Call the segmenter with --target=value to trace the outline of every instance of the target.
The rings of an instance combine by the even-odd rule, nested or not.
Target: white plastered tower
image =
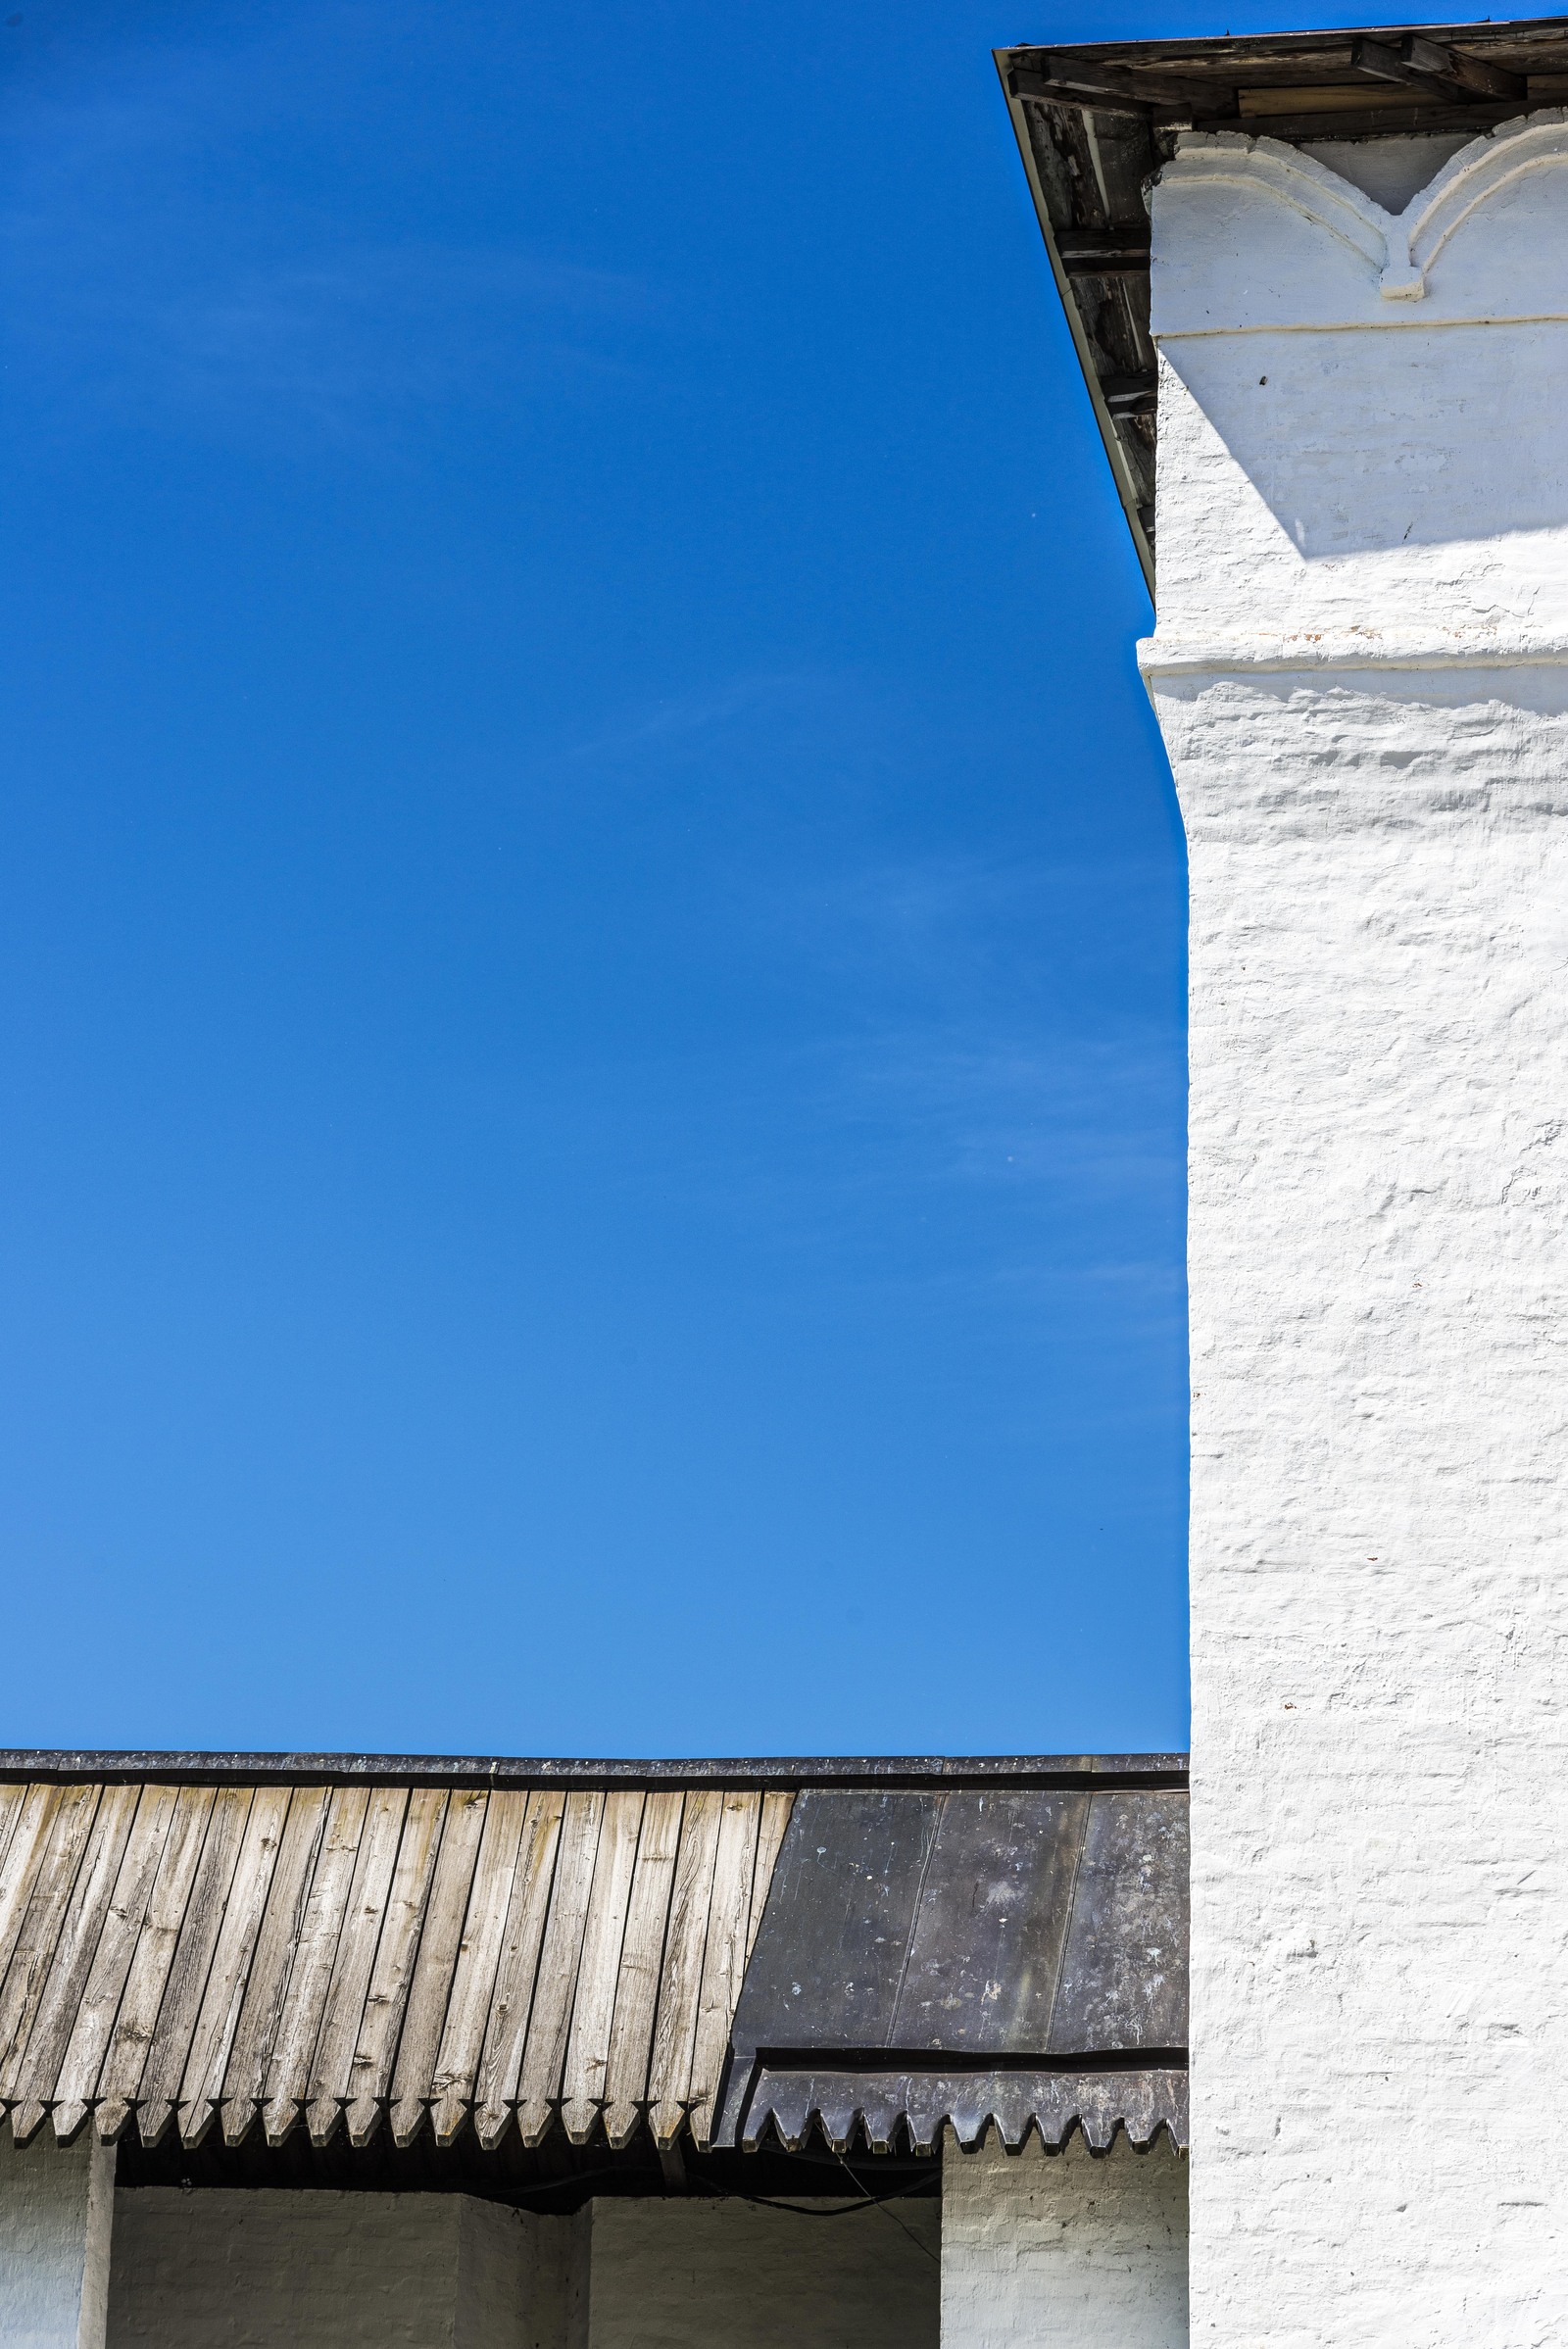
[[[1140,656],[1173,763],[1191,853],[1194,1969],[1191,2334],[1205,2349],[1521,2349],[1568,2340],[1568,2184],[1558,2139],[1568,2101],[1568,117],[1536,113],[1443,158],[1391,141],[1359,169],[1386,203],[1269,139],[1187,136],[1153,190],[1153,331],[1159,350],[1157,628]]]

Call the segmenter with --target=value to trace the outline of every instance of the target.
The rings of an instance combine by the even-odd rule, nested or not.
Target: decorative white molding
[[[1568,109],[1556,109],[1516,120],[1459,151],[1425,189],[1418,192],[1396,223],[1402,231],[1410,266],[1422,281],[1444,246],[1486,200],[1529,171],[1568,164]]]
[[[1263,191],[1323,228],[1362,257],[1376,271],[1387,264],[1390,216],[1374,201],[1331,170],[1281,141],[1236,133],[1200,134],[1183,133],[1174,159],[1158,175],[1161,189],[1231,182]]]
[[[1327,166],[1275,138],[1233,133],[1182,135],[1176,156],[1159,176],[1162,189],[1231,183],[1263,193],[1306,219],[1357,254],[1370,267],[1385,301],[1408,303],[1425,299],[1427,273],[1444,247],[1485,202],[1530,171],[1568,164],[1568,109],[1555,109],[1517,119],[1478,137],[1452,158],[1398,215],[1393,215]]]
[[[1146,683],[1160,677],[1264,671],[1287,672],[1552,668],[1568,665],[1568,637],[1533,637],[1524,629],[1487,631],[1355,628],[1194,636],[1158,629],[1137,643],[1138,666]]]

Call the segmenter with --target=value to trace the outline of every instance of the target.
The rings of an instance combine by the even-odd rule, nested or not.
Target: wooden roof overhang
[[[1055,282],[1146,578],[1152,593],[1156,358],[1150,335],[1150,186],[1183,130],[1265,135],[1290,143],[1489,130],[1530,112],[1568,105],[1568,17],[1545,19],[1050,47],[1027,45],[994,51]]]
[[[719,2164],[854,2150],[924,2166],[946,2122],[968,2143],[994,2121],[1007,2140],[1185,2136],[1186,1774],[1182,1755],[653,1764],[258,1756],[0,1755],[0,2101],[21,2142],[48,2124],[63,2141],[88,2127],[131,2152],[131,2177],[384,2184],[448,2182],[489,2192],[617,2172],[619,2190],[660,2190],[680,2148]]]

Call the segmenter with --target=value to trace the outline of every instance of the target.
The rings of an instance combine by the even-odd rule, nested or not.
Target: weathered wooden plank
[[[767,1791],[762,1798],[757,1856],[748,1925],[746,1953],[748,1960],[755,1945],[777,1859],[792,1811],[794,1791]]]
[[[229,2057],[290,1807],[292,1789],[285,1786],[255,1788],[227,1894],[185,2066],[175,2092],[182,2139],[199,2144],[219,2111]],[[153,2056],[159,2056],[165,2020],[162,2014]]]
[[[268,2070],[283,2016],[289,1978],[304,1927],[311,1882],[327,1821],[331,1796],[327,1786],[294,1787],[220,2092],[224,2141],[232,2146],[242,2142],[264,2099]]]
[[[371,1789],[307,2090],[308,2121],[313,2141],[321,2145],[331,2137],[351,2091],[354,2053],[359,2041],[374,1959],[384,1922],[407,1810],[408,1788],[386,1785]]]
[[[94,2095],[177,1803],[177,1788],[167,1785],[143,1786],[85,1986],[68,2028],[67,2040],[54,2087],[53,2123],[58,2136],[67,2141],[75,2133]]]
[[[689,2096],[691,2133],[700,2148],[707,2144],[746,1963],[746,1937],[760,1826],[760,1796],[752,1792],[731,1791],[724,1795],[704,1961]]]
[[[519,1789],[502,1789],[491,1796],[432,2083],[432,2125],[438,2143],[451,2144],[462,2129],[472,2101],[511,1902],[514,1875],[530,1803],[537,1798]]]
[[[12,1835],[24,1810],[29,1787],[25,1781],[13,1781],[0,1786],[0,1881],[3,1881],[6,1858]]]
[[[60,1786],[33,1784],[25,1787],[23,1804],[14,1821],[4,1859],[0,1864],[0,1987],[4,1982],[38,1874],[48,1851],[58,1810],[66,1789]]]
[[[645,1796],[640,1792],[616,1789],[607,1794],[589,1900],[562,2084],[562,2119],[572,2143],[587,2143],[605,2099],[615,2000]]]
[[[215,1799],[214,1788],[195,1786],[177,1789],[169,1828],[96,2085],[98,2134],[109,2142],[121,2134],[137,2095],[193,1886]]]
[[[50,1962],[102,1792],[96,1784],[66,1786],[52,1819],[0,1994],[0,2082],[14,2082],[45,1987]],[[0,2096],[16,2091],[0,2084]]]
[[[661,2147],[672,2145],[684,2122],[695,2042],[704,1955],[722,1807],[722,1794],[706,1788],[688,1796],[683,1820],[648,2085],[651,2125]]]
[[[606,2130],[612,2147],[627,2144],[639,2125],[648,2080],[664,1944],[679,1844],[683,1798],[680,1790],[659,1790],[649,1793],[643,1817],[620,1961],[604,2091]]]
[[[332,1791],[317,1854],[310,1872],[300,1930],[282,1996],[262,2097],[265,2132],[270,2143],[280,2144],[294,2125],[308,2091],[315,2051],[348,1904],[369,1799],[368,1786],[348,1785]]]
[[[188,2064],[200,2074],[193,2048],[198,2038],[221,1929],[255,1802],[251,1787],[219,1789],[215,1797],[187,1905],[173,1921],[176,1938],[167,1985],[157,2010],[139,2080],[127,2086],[136,2062],[132,2045],[111,2056],[121,2093],[136,2098],[138,2133],[148,2146],[159,2142],[174,2114]]]
[[[537,2144],[548,2129],[563,2072],[605,1800],[604,1793],[573,1791],[566,1796],[549,1911],[518,2085],[517,2124],[525,2144]]]
[[[116,1883],[136,1813],[140,1789],[132,1784],[104,1788],[39,1988],[33,2022],[24,2045],[19,2040],[0,2085],[0,2094],[18,2099],[11,2121],[19,2144],[31,2135],[45,2115],[107,1918]]]
[[[491,2149],[500,2142],[510,2125],[526,2039],[550,1900],[565,1797],[559,1789],[545,1789],[531,1809],[513,1884],[512,1899],[475,2092],[475,2127],[482,2144]]]
[[[399,1846],[387,1905],[351,2067],[346,2125],[355,2146],[367,2145],[380,2123],[387,2099],[446,1815],[448,1796],[445,1788],[414,1787]]]
[[[445,1822],[393,2079],[391,2116],[395,2142],[407,2146],[416,2135],[431,2097],[432,2083],[489,1796],[483,1790],[470,1790],[452,1794]]]

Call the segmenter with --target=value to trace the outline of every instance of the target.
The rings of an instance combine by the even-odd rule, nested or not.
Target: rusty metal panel
[[[972,2053],[1039,2054],[1047,2045],[1074,1881],[1089,1811],[1088,1794],[1023,1789],[951,1793],[947,1798],[921,1890],[902,1987],[888,2044],[898,2050],[929,2049]]]
[[[1188,1799],[1184,1793],[1165,1791],[1150,1794],[1103,1793],[1091,1796],[1089,1824],[1074,1890],[1072,1911],[1048,2052],[1057,2058],[1102,2052],[1185,2048],[1187,2032],[1188,1876]]]

